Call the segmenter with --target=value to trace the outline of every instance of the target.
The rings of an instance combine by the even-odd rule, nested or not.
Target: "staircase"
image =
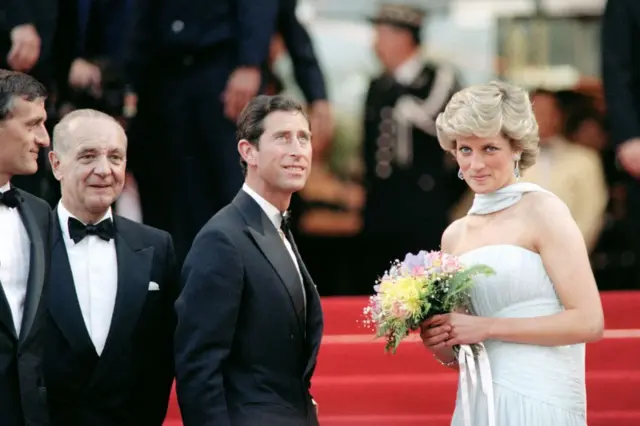
[[[321,426],[448,426],[453,410],[457,385],[457,373],[440,366],[430,355],[416,337],[403,342],[395,355],[385,355],[383,340],[374,340],[369,331],[359,325],[362,309],[366,303],[365,297],[325,298],[323,304],[325,315],[325,333],[311,392],[319,404]],[[587,367],[588,421],[590,426],[640,426],[640,292],[609,292],[602,294],[607,329],[601,341],[587,345]],[[177,405],[173,397],[165,426],[181,426]]]

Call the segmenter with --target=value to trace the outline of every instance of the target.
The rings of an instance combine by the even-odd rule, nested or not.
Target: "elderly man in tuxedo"
[[[32,77],[18,72],[0,70],[0,425],[5,426],[43,426],[49,424],[46,403],[46,391],[41,373],[43,328],[45,307],[41,301],[48,267],[46,252],[51,225],[51,210],[46,202],[12,186],[11,178],[18,175],[31,175],[39,169],[37,161],[39,149],[49,146],[49,137],[44,125],[46,118],[45,104],[46,91],[44,86]]]
[[[63,118],[54,129],[54,145],[49,157],[55,178],[60,181],[62,198],[56,208],[52,243],[50,289],[48,299],[51,321],[45,346],[44,374],[48,389],[52,424],[62,426],[161,426],[165,416],[173,377],[172,338],[175,324],[173,310],[177,289],[177,276],[172,239],[168,233],[113,215],[111,206],[122,191],[125,178],[127,140],[123,129],[112,117],[94,110],[76,110]]]

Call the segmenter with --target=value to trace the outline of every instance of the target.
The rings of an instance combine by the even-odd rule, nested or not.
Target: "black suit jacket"
[[[173,378],[172,338],[175,327],[173,305],[177,292],[177,273],[172,239],[168,233],[115,216],[114,221],[117,231],[115,241],[118,266],[118,285],[111,327],[102,354],[98,356],[87,332],[78,302],[71,270],[57,215],[52,240],[50,290],[48,297],[50,319],[45,347],[44,373],[47,385],[52,424],[62,426],[161,426],[165,417]],[[149,291],[151,280],[159,285],[159,291]]]
[[[613,144],[618,145],[631,138],[640,137],[640,46],[637,42],[640,37],[640,2],[633,0],[608,0],[602,19],[602,38],[601,42],[604,91],[608,115],[610,119],[610,132]]]
[[[248,66],[261,66],[265,64],[268,56],[270,40],[275,30],[279,0],[191,0],[187,2],[180,0],[136,0],[130,17],[131,31],[131,40],[128,44],[127,64],[126,69],[131,83],[137,91],[148,85],[149,75],[164,72],[168,65],[173,69],[176,63],[183,65],[183,60],[189,55],[191,60],[216,63],[218,61],[228,75],[230,71],[225,64],[233,64],[233,67]],[[228,60],[222,61],[217,60],[218,55],[228,56]]]
[[[294,304],[291,296],[293,286],[300,286],[300,280],[292,260],[275,228],[255,201],[242,190],[234,200],[211,219],[198,234],[185,261],[182,277],[184,286],[176,304],[178,320],[175,342],[177,394],[185,426],[299,426],[318,425],[309,390],[322,335],[323,319],[318,293],[302,261],[298,260],[303,275],[307,301],[306,320],[296,313],[302,310]]]
[[[31,243],[30,252],[30,267],[27,285],[27,290],[20,335],[16,335],[11,312],[3,290],[0,285],[0,425],[5,426],[21,426],[26,425],[43,426],[49,424],[46,402],[46,391],[42,375],[42,345],[45,310],[43,294],[48,270],[48,259],[46,252],[51,225],[51,210],[46,202],[28,193],[18,190],[22,200],[18,209]]]

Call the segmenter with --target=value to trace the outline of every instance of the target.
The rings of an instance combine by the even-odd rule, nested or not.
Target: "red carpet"
[[[457,374],[440,366],[416,339],[404,342],[394,356],[384,354],[382,340],[373,340],[370,332],[357,324],[367,298],[354,297],[350,298],[324,298],[323,305],[325,316],[325,335],[313,384],[312,392],[319,404],[322,426],[449,426],[457,384]],[[587,377],[589,426],[640,426],[640,361],[640,292],[602,293],[607,329],[603,341],[587,345]],[[181,426],[177,405],[173,397],[165,426]]]

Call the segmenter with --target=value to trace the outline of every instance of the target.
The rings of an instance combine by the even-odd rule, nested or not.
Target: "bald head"
[[[54,128],[53,133],[53,149],[60,155],[65,155],[82,140],[97,138],[110,138],[115,137],[122,140],[126,152],[127,140],[124,130],[118,121],[108,114],[92,109],[79,109],[73,111],[62,118]]]
[[[61,185],[62,203],[72,214],[86,223],[94,223],[104,215],[119,196],[124,186],[126,171],[126,152],[127,144],[125,132],[118,122],[109,115],[93,110],[86,109],[75,111],[65,116],[54,128],[54,150],[48,154],[54,175]]]

